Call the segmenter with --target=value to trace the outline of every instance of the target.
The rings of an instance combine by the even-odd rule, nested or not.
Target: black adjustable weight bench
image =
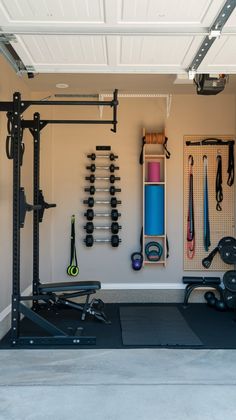
[[[75,282],[67,282],[39,284],[38,289],[38,293],[41,297],[41,300],[45,300],[47,303],[64,305],[71,308],[77,309],[82,312],[81,319],[85,320],[87,314],[88,314],[105,323],[110,323],[106,316],[104,312],[104,302],[100,299],[93,299],[89,302],[90,295],[94,294],[101,289],[101,283],[98,281],[86,281],[82,282],[79,281]],[[79,303],[69,300],[72,298],[80,297],[82,296],[86,296],[85,303]]]

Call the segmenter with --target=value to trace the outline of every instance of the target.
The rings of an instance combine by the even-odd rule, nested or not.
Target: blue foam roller
[[[164,185],[146,185],[145,188],[145,227],[144,232],[145,230],[145,235],[164,235]]]

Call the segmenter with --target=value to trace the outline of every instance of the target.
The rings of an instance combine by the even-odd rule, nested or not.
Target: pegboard
[[[184,160],[183,164],[184,168],[184,235],[184,270],[197,270],[214,271],[218,270],[223,271],[231,269],[229,265],[225,264],[221,259],[218,253],[214,258],[209,269],[205,269],[202,265],[202,259],[206,257],[217,245],[220,239],[225,236],[235,236],[234,219],[235,210],[234,206],[234,195],[235,185],[227,186],[228,173],[227,175],[228,163],[228,145],[187,146],[186,141],[194,142],[203,140],[206,138],[219,138],[223,140],[232,140],[235,136],[219,136],[215,135],[197,136],[184,136]],[[188,155],[192,155],[194,160],[193,173],[194,209],[195,239],[195,254],[193,259],[189,259],[186,252],[187,244],[187,223],[189,187],[188,170]],[[203,157],[205,154],[208,158],[208,189],[209,211],[211,247],[205,252],[203,240],[203,204],[204,206],[203,195],[204,188],[203,179]],[[216,202],[215,183],[217,168],[217,156],[219,153],[222,158],[222,177],[223,199],[221,206],[223,211],[216,211]]]

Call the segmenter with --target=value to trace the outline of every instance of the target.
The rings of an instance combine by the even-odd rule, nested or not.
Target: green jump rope
[[[67,268],[67,274],[70,276],[74,277],[78,275],[79,273],[79,269],[77,259],[76,249],[75,242],[75,215],[72,215],[71,220],[71,239],[70,258],[70,264]]]

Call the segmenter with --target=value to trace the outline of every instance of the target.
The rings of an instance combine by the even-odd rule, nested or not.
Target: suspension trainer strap
[[[167,147],[168,138],[166,136],[163,144],[163,147],[165,151],[166,157],[168,160],[170,158],[171,154],[168,150]]]
[[[209,211],[208,188],[208,159],[206,155],[204,155],[203,158],[203,174],[204,194],[204,247],[207,252],[211,244],[210,239],[210,230]]]
[[[188,161],[189,188],[188,205],[187,226],[187,256],[189,259],[193,259],[195,252],[195,237],[194,216],[194,209],[193,188],[193,167],[194,163],[193,156],[189,154]]]
[[[75,242],[75,217],[76,216],[72,215],[71,220],[71,238],[70,257],[70,264],[67,269],[67,274],[74,277],[78,275],[79,273],[79,269],[77,260],[77,256]]]
[[[228,175],[227,185],[230,186],[232,186],[234,182],[234,141],[229,141],[228,161],[228,167],[227,171]]]
[[[139,161],[140,165],[143,165],[143,153],[144,145],[146,144],[145,137],[146,136],[142,137],[142,143],[140,156]]]
[[[220,203],[223,201],[223,197],[222,178],[222,157],[219,155],[217,155],[217,169],[215,185],[216,193],[216,202],[217,202],[216,206],[216,210],[218,211],[222,211],[222,208]]]

